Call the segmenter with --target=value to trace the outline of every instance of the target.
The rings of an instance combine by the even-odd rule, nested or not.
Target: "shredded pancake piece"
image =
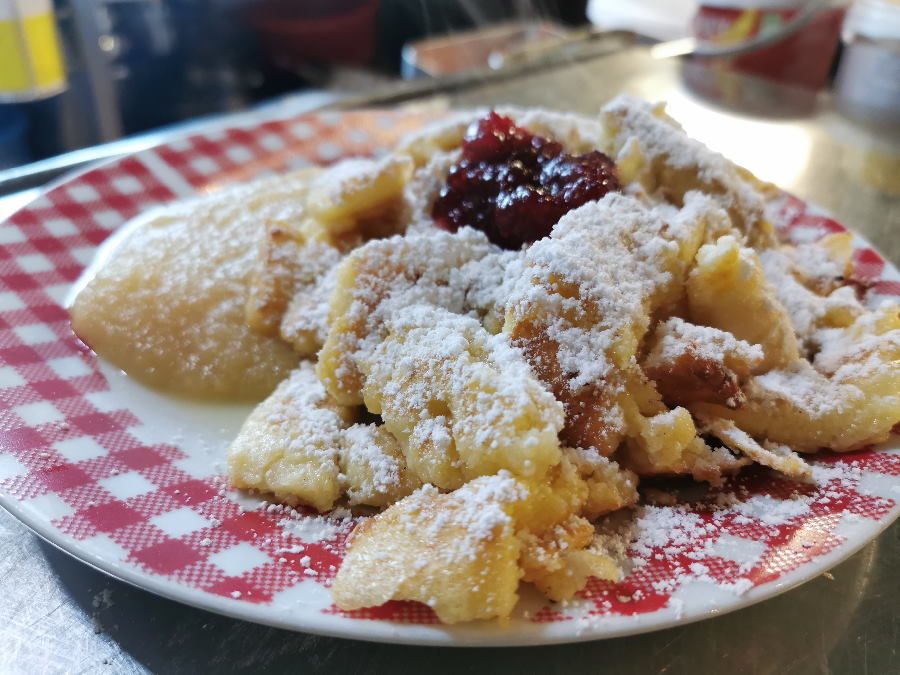
[[[425,304],[446,309],[455,313],[487,317],[486,321],[497,325],[500,320],[488,318],[494,312],[495,295],[487,291],[491,280],[500,285],[505,265],[512,260],[490,243],[482,233],[466,228],[454,234],[433,230],[427,234],[417,234],[374,241],[353,251],[342,262],[337,272],[336,286],[331,298],[328,336],[319,355],[317,369],[321,380],[336,399],[348,405],[361,405],[363,380],[358,362],[385,338],[388,319],[399,309],[416,304]]]
[[[730,333],[715,328],[690,324],[676,316],[658,324],[650,340],[650,350],[642,364],[645,374],[652,380],[666,401],[686,406],[699,401],[718,403],[735,409],[744,403],[745,397],[741,388],[752,370],[758,367],[764,357],[761,347],[736,338]]]
[[[659,216],[632,197],[612,194],[566,214],[548,237],[536,243],[525,252],[525,268],[507,303],[505,332],[522,348],[536,372],[551,388],[555,396],[566,405],[567,421],[562,440],[575,447],[597,447],[606,456],[617,448],[625,431],[620,399],[627,395],[624,384],[629,372],[637,371],[636,357],[639,344],[648,329],[650,312],[677,299],[680,283],[687,271],[686,259],[701,241],[697,235],[677,232]],[[685,226],[701,229],[703,219]],[[682,244],[688,248],[688,256],[683,256]]]
[[[277,500],[292,504],[308,504],[322,511],[329,510],[340,495],[338,454],[341,432],[354,421],[355,410],[331,402],[316,376],[310,363],[304,361],[294,373],[279,385],[270,397],[253,411],[230,446],[228,455],[229,473],[233,486],[245,488],[253,488],[274,495]]]
[[[749,238],[753,245],[764,247],[775,243],[773,227],[764,217],[764,186],[749,173],[685,134],[677,122],[667,115],[662,104],[651,104],[625,96],[618,96],[604,107],[602,117],[609,140],[611,153],[617,164],[622,182],[640,185],[643,191],[664,201],[680,206],[688,192],[695,190],[711,195],[728,213],[736,230]]]
[[[368,410],[381,415],[387,428],[400,440],[410,468],[421,480],[445,489],[455,489],[469,479],[506,469],[519,476],[540,476],[560,460],[558,435],[563,423],[563,408],[534,375],[520,352],[508,344],[504,335],[490,335],[477,320],[425,305],[413,305],[400,310],[387,325],[387,337],[359,363],[365,378],[363,397]]]

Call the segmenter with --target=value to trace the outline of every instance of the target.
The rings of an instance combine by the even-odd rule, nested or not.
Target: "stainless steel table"
[[[282,672],[559,672],[676,673],[900,673],[900,524],[894,524],[874,542],[821,578],[748,609],[694,624],[640,636],[566,646],[507,649],[449,649],[381,645],[292,633],[225,618],[165,600],[111,579],[41,542],[5,512],[0,511],[0,673]],[[759,175],[831,210],[838,219],[861,232],[896,263],[900,261],[900,139],[884,130],[876,131],[839,117],[826,97],[810,98],[802,93],[669,60],[654,60],[646,49],[632,48],[617,54],[480,85],[476,83],[444,95],[418,96],[415,105],[442,107],[509,103],[564,108],[591,113],[618,91],[670,101],[670,112],[696,137],[712,145]],[[711,103],[691,91],[712,84],[731,101],[741,99],[742,112],[720,102]]]

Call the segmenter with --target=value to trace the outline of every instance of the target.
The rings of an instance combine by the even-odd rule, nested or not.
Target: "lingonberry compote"
[[[599,150],[575,156],[567,154],[560,143],[528,133],[507,117],[492,112],[471,127],[463,142],[461,160],[450,170],[446,182],[433,206],[432,215],[439,227],[452,231],[467,225],[485,232],[491,241],[505,248],[516,249],[547,236],[556,222],[567,212],[589,201],[599,199],[609,192],[620,190],[614,162]]]

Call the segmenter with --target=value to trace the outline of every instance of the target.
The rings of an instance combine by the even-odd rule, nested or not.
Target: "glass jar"
[[[821,9],[812,6],[817,0],[700,0],[693,24],[693,35],[701,41],[717,46],[737,46],[751,40],[785,33],[784,37],[769,45],[729,58],[718,58],[715,66],[812,90],[825,88],[839,39],[839,33],[844,9],[823,3]],[[812,17],[796,29],[791,30],[791,22],[807,9],[817,9]]]

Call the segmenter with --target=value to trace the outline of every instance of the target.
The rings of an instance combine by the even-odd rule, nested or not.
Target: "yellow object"
[[[754,34],[759,15],[759,10],[746,10],[740,14],[735,22],[715,38],[715,42],[721,44],[729,44],[744,41]]]
[[[28,100],[58,93],[65,85],[64,71],[52,6],[49,0],[0,0],[0,100]]]

